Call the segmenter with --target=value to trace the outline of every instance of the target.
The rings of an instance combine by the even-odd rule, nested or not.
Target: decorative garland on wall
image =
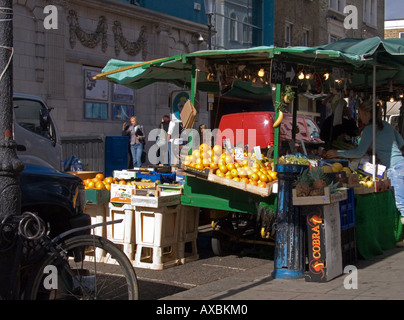
[[[67,18],[69,25],[69,31],[70,35],[69,39],[71,48],[75,48],[77,38],[83,46],[90,48],[96,47],[101,40],[101,51],[105,53],[108,47],[107,36],[107,32],[108,26],[106,16],[100,16],[97,27],[94,33],[87,33],[81,28],[78,19],[77,12],[74,10],[69,10],[69,14]],[[114,25],[112,29],[114,35],[115,45],[115,52],[116,56],[119,56],[121,48],[123,49],[125,53],[131,56],[135,56],[142,50],[142,58],[146,61],[147,53],[147,40],[146,35],[147,31],[146,26],[142,26],[137,40],[133,42],[127,40],[123,35],[121,23],[118,21],[114,21]]]
[[[81,44],[89,48],[93,48],[97,46],[100,41],[102,41],[102,51],[106,52],[108,46],[107,39],[107,28],[108,28],[105,16],[100,16],[96,30],[94,33],[87,33],[80,27],[78,19],[77,12],[73,10],[69,10],[69,14],[67,18],[69,25],[70,38],[69,39],[71,47],[74,48],[76,44],[76,39],[78,38]]]
[[[120,53],[120,48],[121,46],[125,53],[132,56],[136,56],[142,49],[142,56],[143,60],[146,60],[147,54],[147,46],[146,31],[146,27],[142,25],[137,41],[131,42],[126,39],[123,35],[121,23],[118,21],[114,21],[113,31],[114,35],[115,43],[115,53],[117,57]]]

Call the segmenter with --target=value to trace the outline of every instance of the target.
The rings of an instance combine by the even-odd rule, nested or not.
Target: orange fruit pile
[[[147,188],[151,188],[153,186],[143,185],[139,185],[138,186],[135,181],[129,181],[122,179],[118,179],[111,177],[106,177],[104,178],[103,174],[97,174],[96,177],[83,180],[83,183],[85,187],[85,189],[98,189],[100,190],[105,189],[110,190],[111,188],[111,184],[130,185],[137,185],[137,187],[139,189]],[[156,183],[160,183],[157,180]]]
[[[198,169],[203,169],[207,168],[212,169],[213,173],[219,176],[241,182],[266,188],[268,182],[271,182],[277,179],[276,172],[272,170],[272,168],[263,161],[255,159],[255,154],[251,155],[250,153],[244,153],[244,160],[240,161],[236,161],[234,157],[234,150],[232,149],[230,153],[225,152],[220,145],[216,145],[212,148],[206,144],[201,144],[198,149],[193,150],[192,155],[185,156],[184,163],[187,166]],[[264,159],[263,154],[262,157]]]
[[[115,178],[111,177],[104,177],[104,175],[100,173],[93,178],[91,178],[83,180],[83,183],[85,187],[85,189],[98,189],[100,190],[105,189],[110,190],[111,186],[111,184],[116,183],[120,183]]]

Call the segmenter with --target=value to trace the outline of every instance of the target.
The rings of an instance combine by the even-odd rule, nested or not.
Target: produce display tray
[[[330,191],[328,187],[327,187],[325,188],[324,189],[324,195],[319,196],[315,196],[297,197],[296,193],[296,189],[292,189],[293,203],[293,205],[323,205],[330,204],[336,202],[342,201],[347,199],[347,189],[343,188],[339,188],[336,192],[331,194]]]
[[[272,187],[275,182],[266,183],[268,184],[265,188],[252,185],[241,182],[236,181],[226,178],[218,176],[211,172],[208,176],[208,181],[214,182],[219,184],[238,189],[259,195],[263,197],[266,197],[270,195],[272,191]]]
[[[211,169],[206,168],[202,169],[198,169],[191,167],[183,165],[182,168],[185,174],[195,176],[201,178],[207,179],[211,170]]]
[[[210,181],[219,184],[252,193],[265,197],[269,196],[272,192],[272,186],[278,181],[269,182],[265,188],[252,185],[237,181],[232,180],[224,177],[221,177],[213,173],[213,169],[207,169],[209,168],[202,169],[198,169],[190,167],[183,166],[183,171],[189,175],[194,176],[194,177]]]

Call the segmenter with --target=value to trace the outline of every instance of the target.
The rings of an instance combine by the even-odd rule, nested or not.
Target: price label
[[[235,160],[238,161],[243,161],[244,159],[244,155],[243,148],[237,147],[235,149]]]
[[[255,146],[253,149],[255,154],[255,158],[258,160],[262,160],[261,154],[261,150],[260,146]]]

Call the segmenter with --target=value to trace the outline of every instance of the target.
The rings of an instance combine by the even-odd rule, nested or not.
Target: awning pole
[[[372,159],[373,169],[374,167],[373,174],[373,181],[377,180],[376,179],[376,169],[377,171],[376,162],[376,65],[374,65],[373,68],[373,97],[372,102],[373,104],[372,111]]]
[[[274,133],[274,165],[278,164],[279,148],[279,143],[280,129],[281,123],[279,126],[275,128]],[[276,93],[275,112],[275,122],[278,117],[279,115],[279,110],[281,103],[281,84],[277,84],[276,87]]]
[[[195,63],[192,64],[191,81],[191,85],[190,100],[193,106],[194,105],[195,107],[195,98],[197,87],[197,82],[199,69],[196,69]],[[193,131],[191,131],[189,137],[189,141],[188,146],[189,144],[189,150],[188,155],[192,154],[193,148],[192,149],[193,143]]]

